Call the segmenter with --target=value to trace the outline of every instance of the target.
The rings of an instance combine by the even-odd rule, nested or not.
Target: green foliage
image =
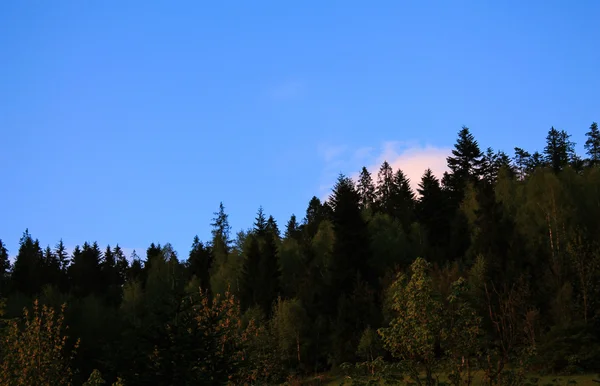
[[[144,262],[133,252],[130,263],[119,246],[100,248],[96,242],[86,242],[69,253],[61,240],[55,248],[42,248],[26,229],[11,267],[4,242],[0,241],[0,297],[6,300],[2,316],[9,318],[3,330],[3,379],[17,379],[9,384],[30,383],[32,374],[61,374],[40,380],[41,384],[84,384],[98,384],[123,377],[130,386],[152,384],[258,384],[299,383],[303,376],[332,369],[345,371],[347,384],[384,384],[404,375],[409,383],[471,385],[477,377],[486,385],[537,385],[541,380],[526,379],[528,369],[569,374],[598,370],[600,339],[600,204],[599,138],[597,124],[591,124],[585,145],[589,159],[579,157],[567,132],[550,129],[543,152],[515,148],[514,158],[488,147],[483,153],[468,127],[461,128],[441,183],[430,168],[423,173],[416,197],[404,172],[383,161],[375,182],[367,168],[362,168],[357,182],[341,174],[328,201],[311,198],[302,222],[291,216],[282,237],[276,220],[259,209],[253,228],[237,232],[233,238],[223,203],[213,217],[211,237],[205,243],[196,236],[184,263],[169,243],[149,245]],[[62,344],[58,318],[35,303],[39,313],[20,324],[13,321],[36,298],[50,310],[68,302],[69,308],[64,317],[73,337]],[[71,359],[68,346],[81,337],[76,357]],[[17,373],[20,368],[36,368],[35,372]],[[45,359],[37,363],[28,356]],[[552,384],[569,382],[558,378]]]
[[[64,305],[57,315],[52,307],[40,306],[37,300],[33,303],[32,311],[25,308],[22,325],[17,321],[10,321],[1,346],[0,377],[0,385],[38,385],[42,386],[61,385],[71,385],[73,373],[70,364],[79,343],[78,340],[70,350],[67,337],[64,333],[67,328],[64,324]]]
[[[397,316],[391,321],[390,326],[379,330],[385,347],[393,356],[406,362],[411,378],[420,385],[419,373],[422,367],[426,373],[426,384],[431,386],[434,382],[433,373],[438,367],[436,356],[436,349],[440,342],[443,325],[443,311],[441,301],[435,296],[431,279],[428,273],[430,266],[423,258],[417,258],[411,266],[411,277],[399,273],[396,281],[392,285],[392,308]]]

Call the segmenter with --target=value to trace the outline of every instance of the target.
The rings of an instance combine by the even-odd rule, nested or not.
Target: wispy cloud
[[[289,80],[273,86],[269,89],[268,93],[270,98],[277,101],[289,100],[301,96],[305,91],[305,86],[304,82],[297,80]]]
[[[410,180],[410,184],[415,193],[422,176],[426,169],[430,168],[439,179],[447,169],[446,158],[450,155],[451,149],[420,144],[416,142],[387,141],[381,144],[377,152],[374,147],[363,147],[350,151],[346,146],[331,146],[321,153],[325,162],[323,175],[319,190],[320,199],[325,200],[329,197],[337,175],[341,172],[351,177],[356,181],[359,175],[360,170],[364,165],[372,174],[375,182],[378,170],[383,162],[387,161],[394,170],[401,169]]]

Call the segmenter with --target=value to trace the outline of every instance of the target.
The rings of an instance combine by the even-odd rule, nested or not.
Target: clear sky
[[[68,246],[94,240],[143,251],[152,242],[171,242],[184,258],[195,234],[208,240],[212,214],[223,200],[234,230],[250,227],[260,204],[284,226],[292,212],[302,218],[311,196],[325,197],[339,171],[352,175],[363,165],[374,167],[384,158],[407,170],[414,181],[429,164],[438,174],[462,124],[469,126],[483,148],[541,150],[549,126],[570,131],[580,150],[589,124],[600,119],[600,2],[596,0],[422,1],[115,1],[29,1],[5,0],[0,2],[0,236],[15,254],[19,237],[26,227],[44,245],[54,245],[61,237]]]

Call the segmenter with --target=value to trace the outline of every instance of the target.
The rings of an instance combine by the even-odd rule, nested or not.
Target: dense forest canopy
[[[447,162],[448,170],[441,179],[425,169],[415,192],[405,174],[384,162],[375,176],[363,167],[357,181],[341,174],[325,203],[313,196],[302,219],[292,215],[283,228],[260,207],[250,230],[232,234],[225,205],[221,203],[213,219],[211,240],[192,239],[190,251],[180,256],[170,244],[151,244],[142,256],[127,257],[118,244],[104,247],[87,240],[69,253],[60,239],[55,246],[44,246],[25,229],[12,263],[4,243],[0,239],[1,385],[124,384],[128,385],[273,384],[316,373],[356,367],[373,376],[393,368],[418,383],[434,384],[442,372],[453,385],[470,384],[477,370],[487,384],[523,384],[525,371],[564,373],[600,371],[600,131],[594,122],[583,138],[585,155],[577,155],[572,137],[565,130],[549,129],[543,150],[531,152],[516,146],[513,156],[490,148],[482,149],[469,129],[463,126]]]

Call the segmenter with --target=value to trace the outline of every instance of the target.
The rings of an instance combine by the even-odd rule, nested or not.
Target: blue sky
[[[324,197],[339,171],[352,175],[363,165],[375,167],[384,157],[417,177],[428,163],[439,169],[462,124],[470,127],[482,147],[541,149],[550,125],[570,131],[580,150],[589,123],[600,120],[600,1],[381,1],[367,4],[363,1],[244,2],[158,1],[56,1],[36,2],[8,0],[0,2],[0,235],[14,255],[20,235],[26,227],[44,244],[54,245],[61,237],[69,247],[90,240],[144,250],[152,242],[171,242],[184,258],[195,234],[208,240],[212,214],[223,200],[235,231],[251,226],[259,204],[283,226],[292,212],[302,218],[311,195]]]

